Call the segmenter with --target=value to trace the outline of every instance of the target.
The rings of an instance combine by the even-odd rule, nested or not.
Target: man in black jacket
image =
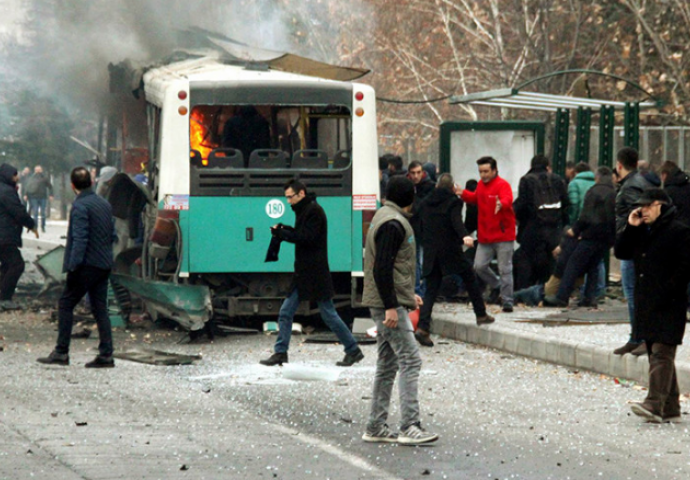
[[[454,192],[454,180],[450,174],[445,173],[440,176],[436,187],[422,203],[419,211],[421,236],[424,255],[423,275],[427,283],[418,325],[415,337],[421,345],[430,347],[434,345],[430,337],[430,330],[432,311],[443,277],[450,275],[457,283],[457,278],[461,278],[471,300],[478,325],[494,322],[494,318],[488,315],[473,267],[465,256],[462,246],[472,247],[474,243],[473,239],[467,232],[463,223],[462,214],[463,203]]]
[[[596,292],[598,277],[598,267],[607,250],[613,246],[615,239],[615,200],[616,194],[612,179],[612,171],[607,167],[599,167],[595,176],[595,184],[586,193],[582,210],[578,219],[566,233],[570,237],[577,239],[577,244],[568,256],[566,265],[557,294],[553,296],[545,296],[544,305],[567,306],[570,295],[575,287],[576,280],[586,273],[588,277],[588,281],[583,299],[579,302],[581,306],[596,306]],[[565,251],[560,254],[565,256]]]
[[[299,306],[300,301],[313,301],[317,303],[321,317],[326,324],[336,335],[345,348],[345,358],[335,364],[339,366],[350,366],[362,360],[364,356],[351,332],[339,316],[333,304],[334,289],[328,263],[327,230],[327,220],[324,210],[317,202],[314,194],[308,194],[305,185],[294,178],[285,185],[285,196],[296,215],[295,228],[279,224],[272,228],[272,235],[295,245],[295,271],[290,293],[282,305],[279,314],[279,332],[272,356],[259,362],[264,365],[271,366],[288,363],[288,352],[292,329],[293,318]]]
[[[616,199],[616,228],[617,236],[626,227],[628,217],[635,203],[640,197],[645,189],[653,186],[646,177],[638,171],[639,156],[637,151],[630,147],[625,147],[617,152],[616,163],[616,168],[619,180],[619,187]],[[635,269],[632,260],[621,259],[620,266],[623,291],[627,302],[631,327],[631,333],[634,329],[635,314],[634,309]],[[622,346],[614,350],[614,354],[623,355],[630,353],[634,355],[642,355],[646,353],[646,349],[642,341],[634,341],[631,334],[629,340]]]
[[[634,261],[636,275],[634,300],[635,304],[635,318],[632,335],[634,340],[645,342],[649,358],[649,389],[645,401],[631,405],[632,412],[654,423],[679,421],[681,413],[679,398],[679,389],[675,366],[676,347],[682,343],[686,326],[687,287],[690,277],[690,227],[677,220],[677,211],[667,194],[660,188],[651,188],[644,191],[635,204],[635,209],[629,214],[627,223],[616,240],[615,253],[618,258]]]
[[[690,177],[683,171],[672,161],[666,161],[661,165],[660,174],[664,189],[671,199],[678,212],[676,218],[690,226]]]
[[[11,310],[18,309],[19,305],[12,300],[18,282],[25,268],[24,262],[19,249],[22,245],[21,233],[23,226],[32,231],[38,239],[38,234],[33,220],[23,206],[17,192],[17,182],[19,178],[17,169],[7,164],[1,164],[0,169],[0,310]]]
[[[519,180],[518,196],[513,205],[518,225],[517,240],[521,247],[515,252],[514,271],[515,283],[513,287],[517,290],[546,281],[552,273],[554,261],[552,251],[558,246],[562,228],[568,224],[568,214],[569,200],[565,181],[559,176],[551,172],[549,159],[543,155],[537,155],[531,161],[531,170]]]
[[[48,357],[39,358],[38,362],[46,364],[69,365],[69,351],[73,321],[73,309],[88,292],[93,314],[97,324],[99,335],[99,353],[93,361],[86,363],[86,368],[114,368],[112,333],[107,307],[107,296],[109,276],[113,265],[113,244],[117,240],[110,204],[104,199],[96,195],[92,188],[92,181],[89,171],[83,167],[77,167],[71,171],[71,186],[76,195],[70,214],[63,268],[67,275],[66,285],[59,301],[58,322],[58,337],[56,347]]]

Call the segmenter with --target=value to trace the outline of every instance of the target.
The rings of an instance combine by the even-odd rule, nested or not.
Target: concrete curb
[[[545,335],[538,335],[528,332],[522,332],[503,327],[500,320],[493,324],[479,327],[452,314],[434,312],[432,327],[432,333],[451,339],[479,345],[571,368],[591,371],[634,381],[647,386],[649,364],[646,356],[637,357],[632,355],[614,355],[610,349],[585,342],[576,342]],[[681,391],[686,392],[690,391],[690,364],[686,362],[676,362],[677,375]]]

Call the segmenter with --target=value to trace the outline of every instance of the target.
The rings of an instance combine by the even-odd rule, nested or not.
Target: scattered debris
[[[310,335],[305,339],[305,343],[339,343],[337,336],[333,333],[322,333],[320,334]],[[360,345],[365,344],[376,344],[376,339],[371,337],[366,334],[353,334],[353,336]]]
[[[184,464],[180,467],[180,471],[185,471],[189,470],[189,466],[185,464]]]
[[[79,427],[83,426],[87,426],[89,424],[85,421],[81,422],[76,420],[75,425]]]
[[[113,356],[119,359],[154,365],[188,365],[194,362],[203,359],[201,355],[178,354],[156,350],[126,350],[128,351],[115,352]]]
[[[91,334],[92,334],[92,330],[88,328],[83,328],[79,331],[73,331],[71,338],[83,339],[90,338]]]

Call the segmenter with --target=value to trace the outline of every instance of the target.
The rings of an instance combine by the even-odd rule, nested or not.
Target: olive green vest
[[[368,307],[385,308],[375,283],[373,272],[376,254],[376,246],[375,237],[380,227],[388,221],[397,220],[403,227],[405,231],[405,238],[395,258],[394,271],[394,283],[396,296],[399,304],[410,308],[416,308],[415,294],[416,248],[413,230],[408,220],[409,214],[407,214],[393,202],[387,201],[385,205],[379,209],[373,218],[365,242],[364,275],[364,287],[362,304]]]

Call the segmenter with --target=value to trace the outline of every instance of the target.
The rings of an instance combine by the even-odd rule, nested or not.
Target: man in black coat
[[[598,167],[595,178],[595,185],[590,188],[585,195],[583,207],[577,220],[567,231],[566,235],[576,240],[576,244],[573,249],[564,249],[561,254],[564,258],[559,258],[559,263],[566,262],[557,294],[555,296],[547,295],[544,299],[544,305],[561,306],[567,306],[570,296],[575,286],[577,279],[586,273],[588,277],[584,297],[580,302],[580,306],[596,306],[596,293],[599,270],[599,264],[609,249],[613,246],[615,239],[615,204],[616,192],[613,185],[612,172],[608,167]]]
[[[113,264],[113,244],[117,240],[111,206],[106,200],[98,196],[93,190],[91,176],[88,170],[82,166],[72,170],[70,178],[72,188],[76,195],[71,209],[62,271],[67,273],[66,284],[58,304],[58,337],[55,349],[47,356],[36,360],[45,364],[69,365],[69,352],[73,321],[73,311],[75,307],[88,292],[92,311],[97,324],[99,335],[99,353],[93,361],[86,363],[86,368],[114,368],[112,332],[107,306],[107,297],[109,277]]]
[[[335,364],[339,366],[350,366],[362,360],[364,356],[351,332],[339,316],[333,304],[334,289],[328,262],[327,233],[327,220],[324,210],[316,201],[314,194],[308,194],[305,184],[293,179],[285,185],[285,196],[296,215],[296,222],[294,228],[280,224],[272,227],[272,235],[295,245],[295,271],[290,293],[282,305],[279,314],[279,333],[274,349],[275,354],[259,363],[269,366],[280,365],[288,362],[288,352],[292,329],[293,318],[299,306],[300,301],[313,301],[317,303],[321,317],[326,324],[336,335],[345,348],[345,358]]]
[[[12,300],[17,284],[25,268],[24,262],[19,249],[22,245],[21,233],[23,226],[32,231],[38,239],[38,234],[33,220],[21,203],[17,190],[17,182],[19,178],[17,169],[7,164],[1,164],[0,169],[0,311],[18,309],[19,305]]]
[[[617,258],[633,260],[636,274],[634,295],[635,309],[635,318],[632,335],[634,340],[645,342],[649,358],[649,389],[646,399],[641,403],[632,405],[631,409],[637,415],[656,423],[678,421],[680,417],[679,389],[675,366],[676,347],[682,343],[686,324],[687,286],[690,279],[690,227],[677,220],[677,209],[672,205],[669,197],[661,188],[650,188],[645,191],[635,204],[635,209],[629,214],[627,223],[616,240],[615,251]]]
[[[677,219],[690,226],[690,177],[683,171],[672,161],[667,161],[662,164],[660,171],[660,176],[663,183],[663,188],[672,200],[673,204],[678,209]]]
[[[463,201],[454,193],[454,180],[450,174],[445,173],[440,176],[437,186],[421,204],[419,212],[422,243],[424,251],[423,268],[423,275],[427,283],[425,296],[421,308],[419,321],[415,337],[421,345],[430,347],[434,345],[429,335],[433,306],[444,276],[453,276],[454,280],[461,278],[471,300],[478,325],[494,322],[494,318],[488,315],[485,306],[473,267],[463,253],[463,245],[471,248],[474,244],[473,239],[467,232],[463,223],[462,213]]]
[[[520,268],[514,268],[515,290],[521,289],[547,281],[553,270],[554,262],[552,251],[558,246],[562,228],[568,224],[568,214],[569,200],[565,181],[559,176],[551,172],[549,159],[543,155],[537,155],[531,161],[531,170],[521,178],[518,189],[518,196],[513,205],[518,225],[517,240],[521,246],[515,253],[514,264]]]

